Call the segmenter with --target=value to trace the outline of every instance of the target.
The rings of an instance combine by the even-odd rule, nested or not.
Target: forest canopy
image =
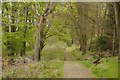
[[[119,4],[117,3],[78,3],[80,2],[76,3],[75,2],[71,3],[57,3],[53,2],[49,3],[41,2],[12,2],[4,2],[2,5],[2,19],[3,39],[3,56],[6,55],[12,55],[10,56],[18,55],[22,55],[20,56],[26,55],[28,51],[35,53],[36,56],[40,57],[40,55],[39,55],[46,44],[49,44],[48,39],[50,39],[50,37],[54,38],[53,36],[57,37],[59,40],[65,42],[69,47],[73,44],[77,44],[80,48],[80,50],[84,52],[85,54],[87,50],[94,51],[103,51],[110,50],[112,55],[117,55],[119,50],[118,48],[119,44],[118,37],[118,28],[117,23],[118,25],[117,16],[117,9],[119,8]]]

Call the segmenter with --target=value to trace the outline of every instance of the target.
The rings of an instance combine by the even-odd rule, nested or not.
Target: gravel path
[[[78,63],[74,61],[65,61],[64,64],[64,78],[94,78],[94,75],[93,77],[92,72],[81,64]]]
[[[94,76],[93,76],[91,71],[87,68],[81,64],[76,62],[77,61],[72,61],[72,59],[71,55],[72,57],[71,52],[69,49],[66,49],[64,56],[65,60],[64,58],[65,62],[64,60],[64,78],[94,78]]]

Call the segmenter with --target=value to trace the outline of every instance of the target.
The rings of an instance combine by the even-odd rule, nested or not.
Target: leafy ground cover
[[[46,62],[48,61],[42,61],[26,65],[22,65],[9,67],[9,68],[3,71],[3,76],[2,74],[3,78],[10,78],[8,77],[12,78],[16,77],[14,78],[45,78],[43,77],[48,78],[59,78],[63,76],[63,61],[58,61],[52,60],[50,61]]]

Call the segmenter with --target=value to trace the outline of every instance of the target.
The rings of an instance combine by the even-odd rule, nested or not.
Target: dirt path
[[[73,61],[65,61],[64,64],[64,78],[94,78],[94,77],[91,72],[90,70],[89,70],[81,64],[78,63]]]
[[[72,61],[71,53],[69,49],[66,49],[64,57],[65,58],[64,65],[64,78],[94,78],[94,76],[93,76],[91,71],[81,64],[77,63],[76,61]]]
[[[64,56],[64,60],[67,61],[71,61],[72,59],[72,57],[70,48],[67,48],[65,51]]]

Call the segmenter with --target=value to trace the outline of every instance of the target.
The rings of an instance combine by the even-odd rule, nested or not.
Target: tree
[[[44,37],[43,32],[46,20],[47,16],[51,14],[53,11],[55,7],[55,4],[57,3],[50,2],[48,3],[47,4],[47,5],[39,21],[37,34],[36,37],[35,45],[34,52],[34,59],[35,61],[39,61],[41,56],[40,55],[42,50],[44,46]]]
[[[77,3],[77,6],[78,6],[78,15],[79,15],[79,18],[78,19],[79,22],[78,22],[79,26],[78,26],[80,31],[80,35],[81,35],[81,37],[79,36],[80,37],[80,50],[83,51],[83,53],[86,53],[86,44],[87,44],[87,38],[86,38],[86,24],[85,24],[85,21],[87,21],[87,20],[85,20],[85,15],[86,15],[86,12],[85,12],[85,4],[84,3]],[[80,25],[81,23],[82,25]],[[85,15],[84,14],[85,14]]]
[[[114,3],[115,16],[116,25],[118,32],[117,36],[118,34],[119,44],[119,52],[118,57],[120,61],[120,22],[119,24],[120,18],[120,5],[117,1],[117,3]]]

